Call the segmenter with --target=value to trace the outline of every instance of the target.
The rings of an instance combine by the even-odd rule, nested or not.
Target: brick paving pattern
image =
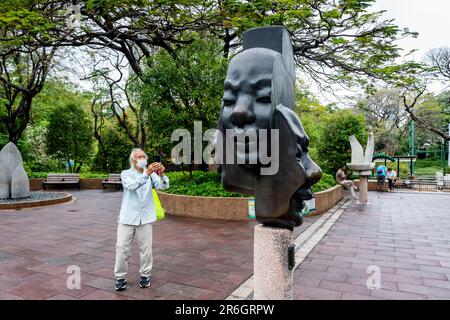
[[[122,192],[92,190],[90,191],[71,191],[77,199],[74,203],[13,211],[0,211],[0,299],[224,299],[253,273],[253,231],[254,221],[216,221],[197,219],[189,219],[169,216],[154,226],[154,266],[150,288],[142,289],[138,287],[139,273],[139,256],[136,244],[133,245],[132,256],[129,260],[128,289],[119,293],[114,290],[114,265],[117,219]],[[66,269],[73,264],[81,268],[81,289],[68,289],[66,283],[70,275]],[[304,225],[296,231],[297,235],[316,219],[308,218]]]
[[[344,213],[307,257],[294,274],[294,299],[450,299],[450,194],[380,193],[370,192],[369,196],[371,203],[364,208],[354,202]],[[374,272],[368,266],[377,266],[380,271],[380,288],[368,289],[367,280]]]
[[[138,288],[138,251],[134,244],[130,265],[127,290],[117,293],[114,289],[113,272],[117,216],[122,192],[93,190],[72,192],[77,199],[74,203],[39,208],[11,211],[0,211],[0,299],[224,299],[252,275],[253,255],[253,221],[241,222],[189,219],[169,216],[154,227],[154,267],[150,289]],[[309,254],[294,273],[294,299],[450,299],[450,194],[370,193],[371,204],[363,208],[354,203],[348,208]],[[81,289],[67,289],[67,268],[73,265],[81,267]],[[374,265],[381,270],[381,288],[370,290],[366,284],[368,277],[367,268]],[[295,230],[296,237],[320,217],[307,217],[303,226]]]

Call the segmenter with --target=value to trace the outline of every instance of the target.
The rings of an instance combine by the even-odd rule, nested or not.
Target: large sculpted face
[[[293,62],[292,51],[287,32],[278,27],[274,28],[262,28],[248,37],[248,47],[230,61],[224,85],[224,94],[218,128],[225,137],[224,142],[225,155],[221,167],[222,183],[225,189],[255,196],[256,218],[261,223],[272,226],[292,228],[301,224],[304,201],[312,198],[311,186],[321,178],[322,171],[308,156],[309,140],[294,110],[295,106],[295,70]],[[278,169],[269,175],[262,172],[268,165],[262,161],[260,150],[263,145],[268,152],[272,161],[276,158],[279,165]],[[257,142],[247,139],[241,140],[232,138],[234,162],[230,164],[229,133],[250,136],[249,131],[256,132]],[[267,130],[267,139],[261,139],[261,129]],[[266,37],[266,31],[274,38]],[[248,163],[250,159],[257,159],[257,161]],[[275,135],[279,138],[271,140]],[[253,35],[257,41],[252,41]],[[244,148],[238,147],[244,143]]]
[[[271,123],[272,98],[271,94],[272,78],[272,71],[274,58],[272,52],[268,50],[264,50],[266,54],[261,54],[257,60],[252,52],[249,50],[241,53],[232,60],[228,68],[227,75],[224,84],[223,106],[221,117],[221,123],[224,130],[232,130],[236,133],[245,133],[254,129],[257,135],[259,129],[270,129]],[[255,143],[253,140],[246,143],[246,152],[241,154],[238,147],[236,151],[236,159],[245,159],[246,164],[251,156],[258,158],[257,154],[248,154],[252,151],[251,144]]]
[[[270,55],[261,56],[257,60],[252,52],[245,51],[232,60],[229,66],[224,84],[223,106],[222,119],[224,127],[228,129],[234,129],[238,128],[246,130],[251,129],[270,129],[270,114],[272,99],[271,95],[272,75],[273,62],[274,58]]]
[[[273,70],[273,66],[275,59],[275,53],[271,50],[258,48],[245,51],[239,54],[230,62],[224,84],[223,106],[220,121],[223,129],[233,130],[235,132],[245,132],[249,130],[272,129],[273,123],[273,113],[275,106],[281,103],[280,98],[274,97],[272,93]],[[305,135],[300,137],[298,154],[304,167],[304,180],[307,186],[312,185],[320,174],[320,169],[308,156],[309,138]],[[245,155],[239,154],[239,149],[237,149],[237,158],[245,157],[248,161],[249,155],[247,151]],[[247,164],[243,167],[249,167]],[[250,147],[245,150],[249,151]]]

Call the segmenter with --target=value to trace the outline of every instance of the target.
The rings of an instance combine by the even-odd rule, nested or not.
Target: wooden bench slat
[[[58,185],[58,184],[62,185],[77,184],[79,190],[80,186],[80,175],[78,174],[48,174],[46,179],[44,180],[43,184],[44,186],[49,185]]]
[[[108,178],[102,181],[102,184],[105,189],[107,185],[109,185],[118,187],[122,187],[121,174],[109,174]]]

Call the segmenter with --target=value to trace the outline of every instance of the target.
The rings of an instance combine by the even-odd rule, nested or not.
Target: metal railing
[[[403,183],[397,183],[395,186],[396,189],[401,189],[406,190],[426,192],[450,192],[450,180],[445,179],[439,180],[431,178],[419,178],[421,179],[408,180],[404,180]]]

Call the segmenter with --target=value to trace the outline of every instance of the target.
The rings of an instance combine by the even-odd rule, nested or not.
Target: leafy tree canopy
[[[365,119],[361,114],[354,114],[350,109],[343,109],[332,114],[326,121],[324,132],[321,142],[319,145],[319,153],[321,160],[322,169],[326,172],[334,174],[340,166],[345,165],[351,161],[351,149],[349,140],[349,136],[353,135],[357,138],[361,145],[365,147],[367,140],[367,135]]]
[[[216,123],[219,116],[221,100],[223,92],[223,85],[226,69],[226,60],[221,54],[220,47],[215,40],[208,39],[199,39],[180,50],[176,59],[164,51],[159,51],[151,61],[152,67],[147,70],[142,84],[137,85],[134,89],[139,96],[141,104],[147,115],[149,132],[149,143],[153,150],[170,156],[170,151],[173,144],[170,140],[172,132],[176,129],[181,128],[188,129],[192,135],[194,127],[194,121],[202,121],[203,130],[216,127]]]
[[[89,160],[92,149],[92,124],[87,114],[80,105],[71,103],[57,109],[50,115],[47,133],[47,153],[52,156],[58,159],[63,160],[67,163],[71,160],[76,162],[72,170],[78,172],[85,161]]]

